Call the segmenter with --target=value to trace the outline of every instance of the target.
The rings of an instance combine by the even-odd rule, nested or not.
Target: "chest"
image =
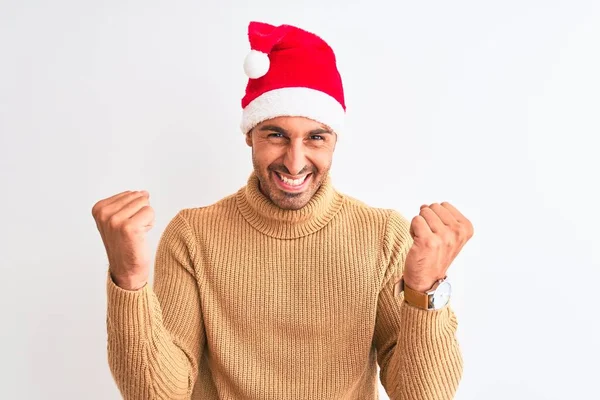
[[[259,328],[273,335],[292,337],[300,335],[307,340],[318,340],[337,335],[364,330],[368,335],[375,317],[380,273],[378,263],[378,245],[359,238],[322,236],[310,236],[293,240],[264,239],[258,244],[251,239],[238,241],[235,250],[209,252],[202,267],[204,280],[201,296],[210,309],[204,313],[209,326],[211,318],[230,334],[244,336]]]

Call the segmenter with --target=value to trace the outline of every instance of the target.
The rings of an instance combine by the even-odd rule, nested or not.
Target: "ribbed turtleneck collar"
[[[296,210],[286,210],[278,207],[260,191],[258,177],[252,172],[245,186],[237,192],[236,199],[239,210],[248,223],[263,234],[282,239],[291,239],[301,237],[315,232],[325,226],[335,215],[340,209],[343,203],[343,195],[337,192],[332,185],[330,176],[327,175],[318,190],[303,208]]]

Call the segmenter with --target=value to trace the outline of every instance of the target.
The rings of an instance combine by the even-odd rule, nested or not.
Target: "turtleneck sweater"
[[[456,335],[457,319],[449,303],[439,310],[424,310],[406,303],[401,295],[394,297],[393,286],[402,273],[406,256],[412,244],[409,221],[396,210],[371,207],[335,190],[328,175],[306,206],[297,210],[280,209],[261,193],[257,176],[252,172],[245,187],[209,206],[181,209],[169,222],[160,238],[155,259],[153,282],[134,292],[120,288],[107,276],[107,321],[109,366],[118,388],[125,399],[262,399],[361,399],[378,399],[377,375],[390,399],[453,399],[462,376],[463,362]]]

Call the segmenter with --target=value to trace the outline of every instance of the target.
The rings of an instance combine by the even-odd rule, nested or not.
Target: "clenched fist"
[[[406,257],[404,273],[404,282],[409,287],[420,292],[425,292],[431,288],[434,282],[445,277],[450,265],[466,243],[470,240],[474,233],[473,225],[461,212],[448,202],[430,204],[429,206],[423,204],[420,209],[420,214],[413,218],[410,228],[410,233],[414,240],[413,244]]]
[[[122,288],[128,290],[136,290],[141,288],[147,283],[148,279],[151,260],[151,254],[146,238],[146,233],[154,226],[154,212],[149,203],[149,193],[145,191],[127,191],[99,201],[93,206],[92,213],[101,236],[106,250],[109,262],[109,268],[113,281]]]

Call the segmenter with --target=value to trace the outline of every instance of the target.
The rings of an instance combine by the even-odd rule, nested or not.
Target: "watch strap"
[[[415,290],[411,288],[406,285],[402,276],[396,283],[394,287],[394,295],[395,297],[399,296],[400,292],[404,292],[404,300],[408,303],[416,307],[428,310],[434,309],[430,306],[430,294],[421,292]],[[428,292],[436,288],[440,282],[444,281],[448,277],[446,276],[443,278],[436,282]]]
[[[404,297],[405,301],[412,305],[426,310],[430,310],[429,303],[429,296],[427,293],[423,293],[412,289],[406,285],[403,285],[404,291]]]

